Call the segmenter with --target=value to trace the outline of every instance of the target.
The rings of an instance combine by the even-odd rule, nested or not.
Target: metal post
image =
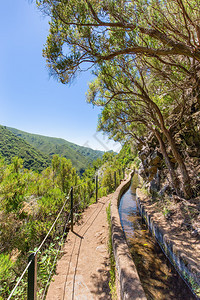
[[[119,183],[121,180],[121,169],[118,169],[119,177]]]
[[[115,191],[117,187],[116,176],[116,171],[114,171],[114,177],[115,189]]]
[[[125,179],[125,168],[123,168],[123,179]]]
[[[71,187],[71,231],[73,231],[73,187]]]
[[[28,258],[28,262],[32,261],[28,269],[28,287],[27,300],[36,300],[37,298],[37,253],[35,256],[35,253],[31,253]]]
[[[96,175],[96,204],[98,200],[98,175]]]

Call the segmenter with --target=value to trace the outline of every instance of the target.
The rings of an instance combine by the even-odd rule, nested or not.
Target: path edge
[[[118,209],[119,202],[122,195],[125,191],[129,188],[134,171],[132,171],[126,180],[123,180],[114,193],[111,200],[111,220],[112,242],[114,255],[115,259],[117,275],[119,282],[120,295],[120,299],[125,300],[145,300],[147,299],[144,292],[142,285],[140,281],[138,273],[130,253],[128,247],[124,233],[121,224]]]

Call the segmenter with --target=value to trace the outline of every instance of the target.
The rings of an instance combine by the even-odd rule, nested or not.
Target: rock
[[[143,159],[143,163],[142,161],[144,168],[147,167],[148,167],[148,160],[146,158],[144,161]]]
[[[139,166],[138,173],[141,177],[142,175],[142,174],[146,173],[145,172],[144,168],[142,163],[141,162]]]
[[[153,174],[153,175],[157,174],[157,167],[155,166],[151,166],[148,168],[148,172]]]
[[[151,155],[149,164],[152,166],[159,166],[162,161],[163,157],[161,153],[160,153],[156,150],[155,150],[152,155]]]
[[[159,192],[158,194],[162,197],[163,197],[165,193],[171,191],[171,187],[169,185],[165,185]]]
[[[156,179],[158,190],[160,190],[160,171],[158,168],[156,175]]]
[[[146,179],[148,176],[149,175],[148,170],[146,167],[145,169],[142,162],[139,166],[138,173],[138,174],[146,180]]]
[[[139,153],[139,157],[142,161],[148,157],[149,153],[149,149],[147,150],[146,148],[146,150]]]
[[[193,237],[197,237],[199,234],[197,230],[196,229],[192,231],[191,234]]]
[[[151,194],[155,194],[153,193],[158,192],[159,189],[156,179],[154,179],[150,182],[149,189]]]
[[[154,179],[155,175],[156,174],[150,173],[148,176],[148,182],[150,182]]]
[[[157,173],[157,167],[153,166],[152,166],[148,169],[149,177],[148,175],[148,180],[149,182],[152,181]]]

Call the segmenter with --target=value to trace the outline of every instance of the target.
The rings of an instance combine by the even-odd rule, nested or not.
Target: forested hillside
[[[11,163],[13,157],[17,156],[23,159],[23,163],[25,168],[40,172],[50,165],[50,157],[41,152],[32,146],[23,139],[17,136],[10,131],[4,126],[0,126],[0,153],[2,157],[4,157],[7,163]]]
[[[35,134],[28,133],[14,128],[6,127],[17,136],[23,139],[41,152],[51,157],[55,154],[57,154],[71,160],[72,163],[75,168],[82,173],[92,162],[98,158],[102,158],[104,152],[102,151],[95,150],[85,147],[80,146],[60,138],[49,137]]]

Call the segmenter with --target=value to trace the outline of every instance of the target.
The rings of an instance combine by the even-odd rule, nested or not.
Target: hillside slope
[[[31,169],[37,171],[41,171],[47,167],[50,163],[50,157],[42,153],[38,150],[36,149],[23,139],[18,136],[14,134],[4,126],[0,126],[0,152],[1,156],[5,158],[6,162],[10,163],[13,157],[17,156],[23,159],[24,161],[24,167],[28,169]]]
[[[17,136],[23,139],[37,149],[43,153],[51,157],[55,154],[66,157],[66,158],[71,160],[73,165],[76,169],[80,171],[86,169],[92,161],[102,157],[104,153],[103,151],[95,150],[85,147],[77,145],[60,138],[49,137],[35,134],[28,133],[14,128],[7,127],[8,131],[9,130]]]

